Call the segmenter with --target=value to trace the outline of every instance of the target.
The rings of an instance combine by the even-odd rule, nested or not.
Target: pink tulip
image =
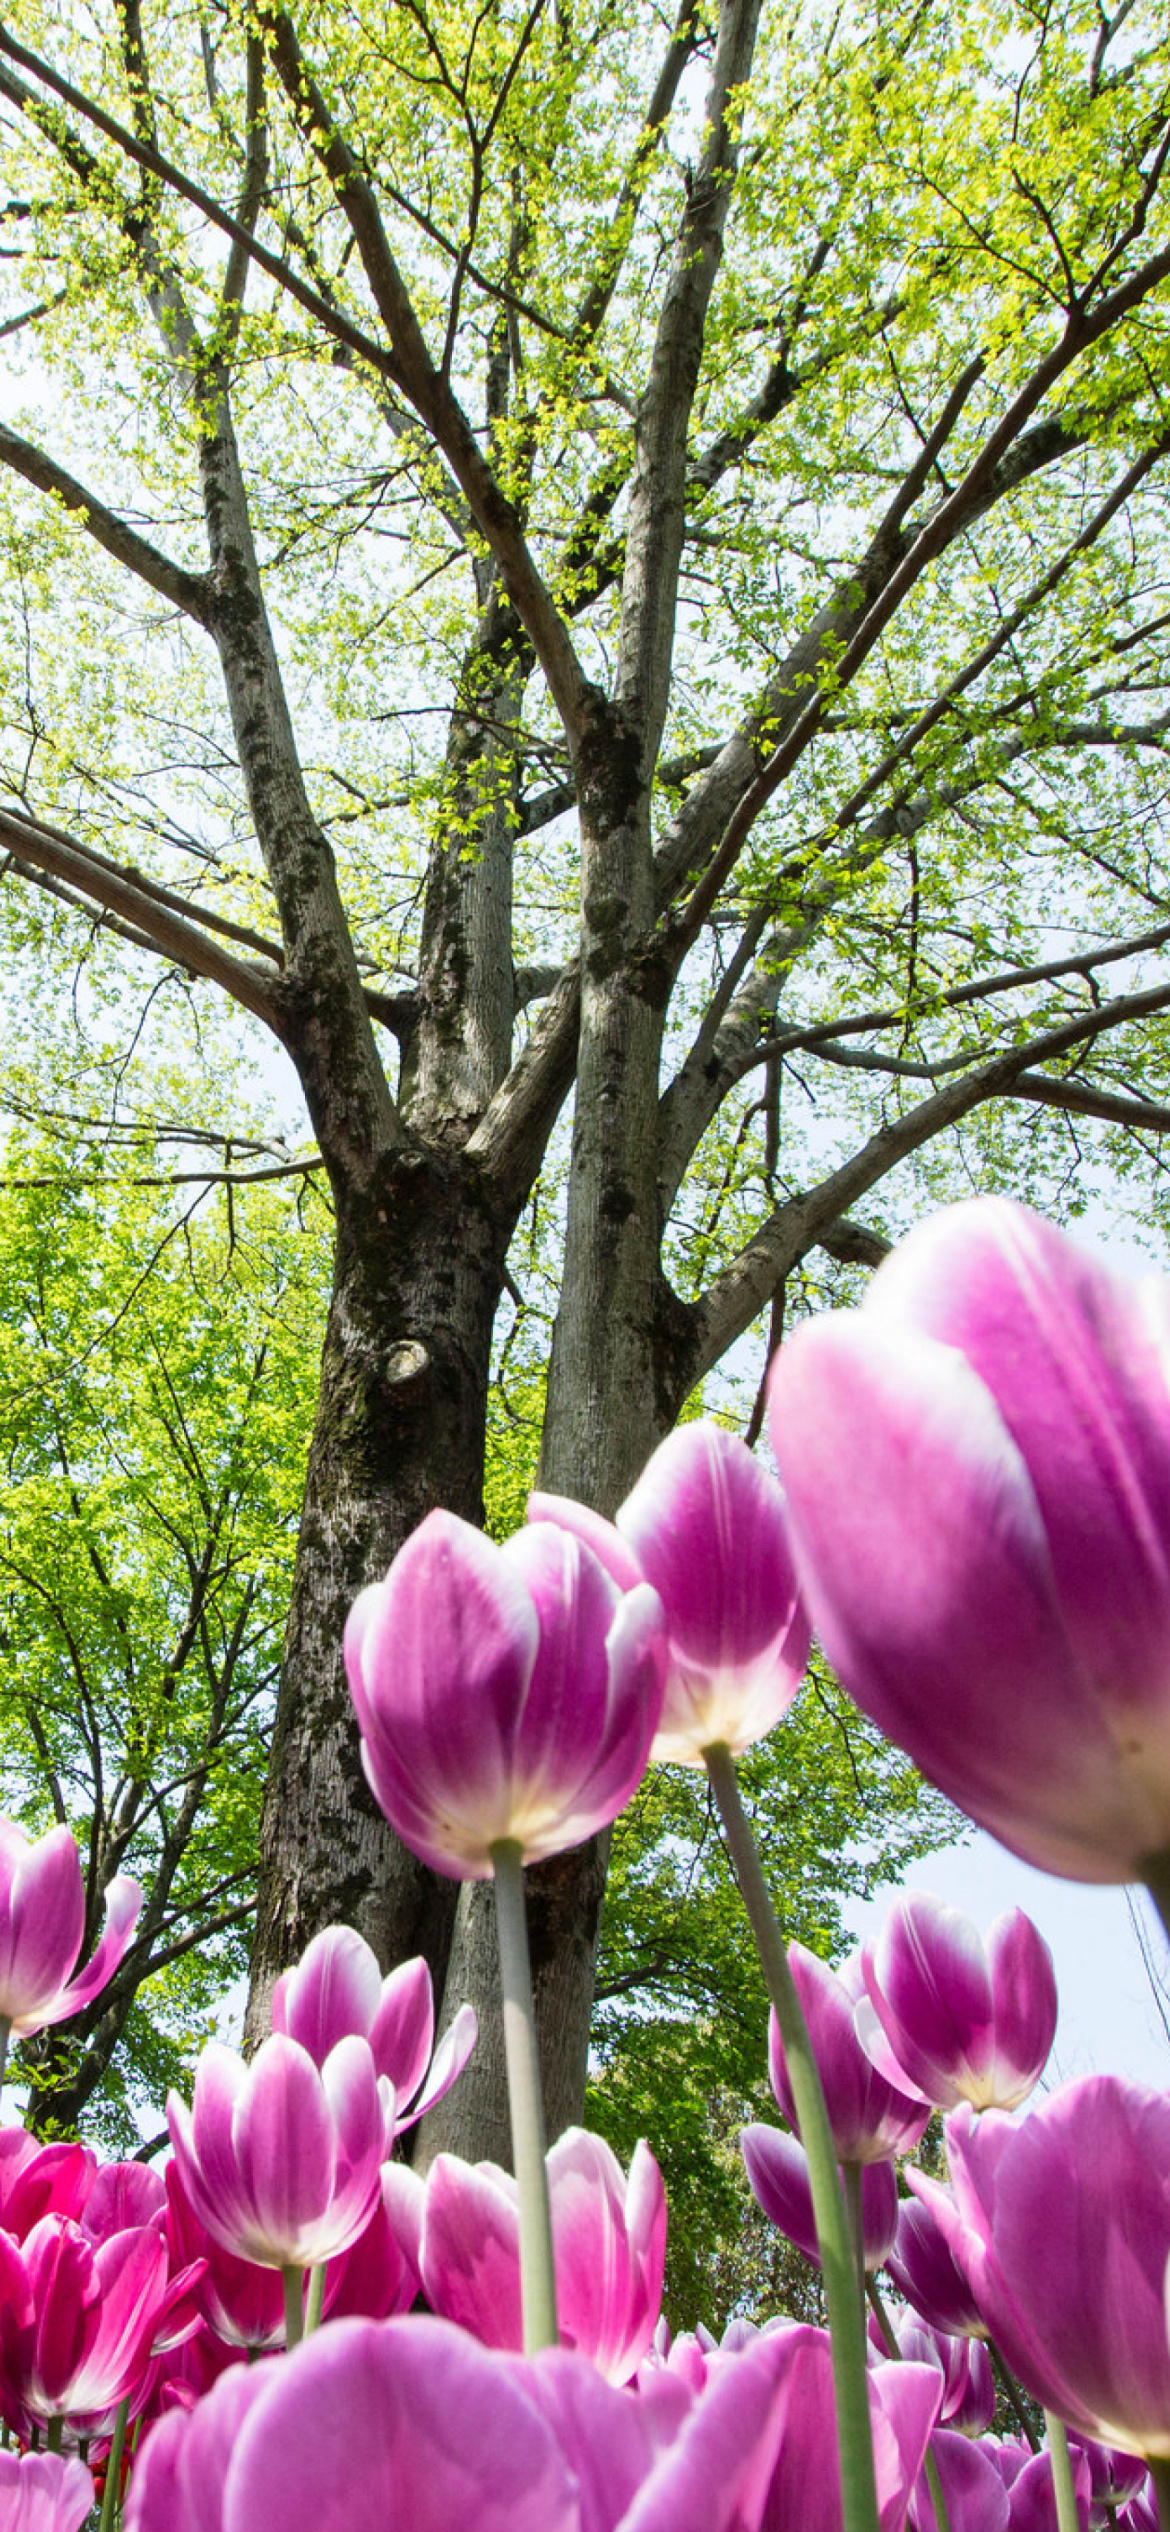
[[[884,2263],[899,2294],[935,2329],[947,2335],[982,2336],[986,2328],[964,2274],[957,2263],[931,2205],[913,2198],[899,2202],[896,2237]],[[945,2201],[951,2194],[938,2186]]]
[[[1009,2532],[1009,2492],[995,2458],[961,2434],[941,2428],[931,2438],[930,2449],[941,2485],[949,2532]],[[909,2514],[909,2532],[937,2532],[937,2517],[930,2485],[924,2473],[916,2486]]]
[[[1046,2449],[1033,2455],[1014,2478],[1009,2493],[1009,2532],[1058,2532],[1058,2514],[1050,2453]],[[1080,2532],[1089,2532],[1091,2492],[1090,2473],[1086,2454],[1070,2447],[1076,2515]]]
[[[994,2110],[977,2121],[965,2106],[947,2121],[946,2136],[954,2190],[953,2202],[917,2173],[907,2177],[936,2213],[984,2315],[989,2333],[1028,2392],[1083,2436],[1150,2457],[1170,2457],[1170,2359],[1162,2288],[1170,2250],[1170,2098],[1112,2077],[1087,2077],[1063,2086],[1018,2124]]]
[[[192,2112],[172,2093],[167,2104],[168,2127],[185,2198],[214,2241],[235,2257],[276,2267],[317,2265],[355,2243],[370,2219],[379,2195],[381,2164],[392,2151],[394,2124],[391,2088],[376,2076],[368,2042],[354,2035],[341,2039],[319,2071],[306,2049],[284,2035],[273,2035],[248,2064],[217,2042],[204,2047],[197,2069]]]
[[[797,1591],[783,1493],[741,1441],[710,1421],[681,1426],[660,1445],[612,1525],[568,1499],[536,1493],[529,1502],[529,1521],[554,1524],[572,1532],[600,1558],[622,1590],[645,1580],[659,1593],[671,1649],[662,1716],[652,1753],[655,1759],[700,1766],[705,1748],[720,1742],[739,1754],[769,1732],[791,1705],[804,1672],[809,1642],[807,1620]]]
[[[585,2355],[616,2384],[631,2379],[651,2343],[661,2304],[667,2221],[665,2194],[657,2162],[644,2143],[636,2148],[627,2179],[605,2141],[583,2130],[569,2129],[547,2155],[561,2343]],[[452,2156],[439,2155],[427,2175],[422,2217],[420,2263],[424,2291],[433,2311],[465,2327],[487,2346],[519,2350],[522,2346],[517,2188],[511,2175],[488,2162],[473,2167]]]
[[[0,2227],[21,2241],[44,2215],[54,2213],[75,2218],[80,2215],[93,2186],[97,2167],[93,2152],[76,2141],[42,2145],[20,2125],[0,2129]]]
[[[894,1903],[875,1942],[866,1944],[860,1956],[867,2001],[858,2006],[857,2029],[877,2068],[926,2102],[948,2110],[964,2100],[976,2108],[1017,2108],[1033,2089],[1049,2056],[1057,2021],[1057,1993],[1051,1953],[1030,1919],[1018,1907],[996,1920],[984,1943],[967,1917],[927,1893],[910,1892]]]
[[[101,2166],[93,2176],[80,2220],[83,2233],[94,2243],[107,2238],[114,2233],[151,2224],[162,2230],[165,2224],[167,2197],[165,2179],[144,2163],[129,2161]]]
[[[353,1928],[334,1925],[312,1939],[299,1964],[279,1978],[272,1996],[272,2028],[300,2042],[320,2069],[339,2039],[354,2033],[369,2041],[377,2074],[386,2077],[394,2089],[398,2132],[413,2125],[450,2090],[473,2050],[477,2029],[474,2007],[462,2005],[433,2058],[434,2014],[431,1974],[424,1959],[407,1960],[383,1979],[374,1951]]]
[[[790,1943],[788,1955],[822,2083],[838,2161],[875,2164],[912,2151],[925,2131],[930,2108],[899,2086],[899,2078],[878,2071],[858,2038],[854,2014],[861,1990],[861,1964],[856,1956],[836,1972],[802,1945]],[[778,2024],[772,2011],[769,2030],[769,2064],[772,2086],[778,2105],[793,2129],[798,2126]]]
[[[49,2454],[20,2454],[0,2450],[0,2519],[7,2532],[79,2532],[95,2501],[91,2475],[78,2459]]]
[[[130,1942],[143,1899],[138,1885],[126,1875],[112,1878],[105,1892],[105,1928],[92,1958],[80,1975],[67,1984],[82,1945],[85,1927],[85,1902],[79,1851],[69,1828],[59,1826],[34,1842],[14,1821],[0,1818],[0,2027],[19,2036],[30,2036],[77,2013],[101,1992],[118,1966]]]
[[[993,2425],[996,2403],[994,2379],[986,2347],[976,2338],[946,2334],[932,2327],[908,2308],[895,2306],[886,2311],[903,2358],[938,2366],[944,2380],[940,2423],[972,2438],[984,2435]],[[885,2343],[875,2316],[869,2322],[869,2339],[879,2353],[885,2353]]]
[[[18,2435],[55,2418],[99,2419],[136,2388],[173,2308],[188,2290],[188,2275],[172,2278],[161,2232],[150,2226],[114,2234],[94,2248],[71,2220],[49,2215],[34,2227],[22,2247],[0,2232],[0,2410]]]
[[[750,2185],[763,2212],[812,2264],[821,2265],[805,2152],[794,2136],[764,2123],[751,2123],[741,2132],[741,2145]],[[884,2264],[895,2237],[898,2207],[896,2175],[892,2161],[869,2163],[862,2170],[861,2191],[865,2265],[871,2272]]]
[[[462,1878],[488,1878],[495,1844],[517,1843],[527,1864],[578,1843],[615,1818],[642,1779],[660,1710],[665,1653],[658,1599],[643,1584],[623,1595],[577,1541],[547,1528],[522,1532],[500,1548],[447,1512],[434,1511],[408,1540],[384,1581],[360,1594],[345,1629],[345,1657],[369,1779],[383,1811],[405,1843],[435,1870]]]
[[[953,1208],[915,1230],[876,1274],[860,1312],[827,1315],[798,1332],[771,1371],[772,1432],[789,1503],[801,1583],[829,1658],[858,1704],[969,1814],[1034,1865],[1083,1880],[1147,1878],[1170,1845],[1170,1439],[1165,1287],[1123,1285],[1023,1207],[991,1198]]]

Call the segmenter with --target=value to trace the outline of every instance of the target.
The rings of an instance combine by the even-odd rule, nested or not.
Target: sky
[[[977,1832],[968,1846],[941,1850],[917,1862],[902,1887],[929,1890],[968,1915],[983,1933],[998,1914],[1019,1905],[1036,1923],[1054,1956],[1060,2008],[1056,2039],[1045,2080],[1047,2086],[1092,2072],[1119,2074],[1160,2089],[1170,2087],[1170,2040],[1163,2026],[1130,1917],[1125,1889],[1073,1883],[1038,1871],[1019,1860],[986,1833]],[[858,1938],[876,1929],[896,1893],[891,1886],[871,1902],[847,1901],[842,1912]],[[1153,1961],[1170,1976],[1170,1945],[1143,1894],[1134,1894],[1146,1914]]]

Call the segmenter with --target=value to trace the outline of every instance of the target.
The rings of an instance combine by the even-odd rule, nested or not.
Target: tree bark
[[[311,1449],[261,1841],[261,1869],[247,2036],[254,2047],[267,2033],[271,1991],[277,1977],[326,1923],[345,1920],[362,1932],[386,1967],[422,1951],[441,1995],[458,1885],[441,1881],[407,1852],[383,1820],[365,1783],[341,1652],[344,1620],[359,1590],[386,1567],[412,1530],[436,1504],[480,1522],[491,1329],[500,1294],[509,1229],[488,1204],[476,1170],[456,1156],[386,1155],[367,1191],[339,1214],[335,1276],[323,1356],[320,1401]]]

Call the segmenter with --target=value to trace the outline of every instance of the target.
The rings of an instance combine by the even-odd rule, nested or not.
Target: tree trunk
[[[325,1924],[343,1919],[363,1932],[386,1969],[418,1951],[426,1955],[441,1996],[458,1890],[411,1857],[384,1821],[365,1783],[341,1652],[344,1621],[359,1590],[387,1567],[409,1534],[436,1504],[481,1522],[486,1403],[491,1341],[510,1224],[493,1218],[474,1170],[454,1154],[435,1159],[401,1151],[387,1156],[358,1201],[340,1207],[335,1276],[323,1356],[320,1399],[310,1455],[262,1831],[259,1899],[246,2036],[253,2047],[267,2034],[270,1996],[276,1978]]]

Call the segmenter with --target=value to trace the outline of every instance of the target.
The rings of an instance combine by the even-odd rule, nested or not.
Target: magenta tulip
[[[960,2434],[941,2427],[931,2438],[930,2451],[936,2467],[945,2506],[948,2532],[1009,2532],[1009,2492],[993,2454]],[[908,2518],[909,2532],[937,2532],[938,2521],[931,2489],[924,2471],[915,2490]]]
[[[96,2420],[132,2392],[147,2368],[156,2339],[191,2282],[187,2274],[172,2279],[161,2231],[151,2226],[114,2234],[94,2248],[71,2220],[49,2215],[33,2228],[22,2247],[0,2232],[0,2410],[19,2436],[54,2419]]]
[[[981,2306],[990,2335],[1028,2392],[1082,2435],[1147,2457],[1170,2458],[1170,2358],[1162,2290],[1170,2248],[1170,2097],[1108,2077],[1086,2077],[1064,2086],[1018,2124],[994,2111],[977,2121],[966,2107],[951,2116],[946,2131],[955,2200],[948,2202],[920,2175],[909,2175],[917,2192],[928,2197]]]
[[[856,1955],[837,1972],[795,1941],[787,1953],[817,2062],[838,2161],[872,2164],[911,2152],[921,2138],[930,2114],[928,2106],[879,2072],[858,2038],[854,2014],[861,1991],[861,1963]],[[798,2124],[775,2012],[770,2016],[769,2063],[772,2088],[781,2111],[794,2129]]]
[[[1033,1864],[1086,1881],[1159,1879],[1159,1860],[1170,1848],[1170,1418],[1163,1288],[1121,1284],[1040,1219],[1003,1199],[955,1206],[913,1232],[876,1274],[860,1312],[828,1315],[798,1331],[771,1374],[772,1437],[788,1496],[800,1577],[826,1651],[856,1701],[963,1809]]]
[[[1033,2089],[1049,2056],[1057,2021],[1057,1993],[1051,1953],[1030,1919],[1018,1907],[997,1919],[983,1942],[968,1918],[927,1893],[911,1892],[894,1903],[875,1941],[864,1946],[860,1963],[869,2007],[859,2006],[857,2029],[876,2065],[928,2103],[949,2110],[965,2100],[976,2108],[1017,2108]]]
[[[935,2329],[907,2306],[887,2307],[886,2317],[895,2334],[901,2358],[937,2366],[944,2381],[939,2423],[974,2438],[986,2434],[993,2424],[996,2404],[995,2385],[987,2349],[978,2339],[947,2334]],[[869,2341],[879,2353],[885,2353],[885,2341],[876,2317],[870,2316]]]
[[[136,2456],[124,2516],[124,2532],[224,2532],[224,2481],[245,2420],[276,2375],[277,2368],[261,2363],[232,2366],[192,2408],[176,2404],[148,2434]],[[269,2508],[259,2507],[249,2532],[256,2532],[277,2519]]]
[[[657,2162],[644,2143],[636,2147],[628,2178],[602,2138],[572,2128],[560,2137],[547,2156],[561,2344],[585,2355],[616,2384],[630,2380],[650,2346],[660,2313],[667,2226],[665,2194]],[[520,2350],[522,2343],[517,2188],[512,2176],[490,2162],[471,2166],[450,2155],[438,2155],[427,2176],[422,2217],[420,2262],[424,2293],[434,2312],[463,2326],[489,2347]]]
[[[341,2039],[319,2071],[308,2051],[284,2035],[273,2035],[248,2064],[217,2042],[205,2047],[198,2063],[192,2111],[171,2093],[167,2105],[168,2127],[185,2198],[214,2241],[235,2257],[281,2268],[317,2265],[349,2247],[366,2228],[379,2197],[381,2164],[391,2153],[394,2133],[393,2098],[387,2083],[376,2076],[368,2042],[356,2035]]]
[[[763,2123],[751,2123],[741,2133],[741,2145],[750,2185],[763,2212],[814,2265],[821,2265],[805,2151],[792,2135]],[[862,2169],[861,2190],[865,2267],[871,2271],[883,2266],[895,2238],[898,2208],[896,2173],[892,2161],[870,2163]]]
[[[89,2472],[78,2459],[49,2454],[20,2454],[0,2450],[0,2521],[8,2532],[79,2532],[94,2503],[93,2482]]]
[[[1009,2532],[1060,2532],[1051,2456],[1045,2450],[1033,2455],[1014,2478],[1009,2491]],[[1089,2532],[1091,2497],[1090,2470],[1085,2452],[1070,2448],[1076,2518],[1081,2532]]]
[[[59,1826],[34,1842],[14,1821],[0,1818],[0,2028],[26,2037],[70,2017],[94,2000],[109,1981],[129,1945],[142,1902],[140,1887],[126,1875],[113,1878],[105,1889],[105,1928],[90,1962],[70,1984],[85,1932],[85,1903],[80,1854],[69,1828]]]
[[[474,2049],[477,2027],[474,2007],[462,2005],[438,2050],[434,2052],[434,2010],[431,1974],[423,1958],[408,1960],[383,1979],[374,1951],[353,1928],[334,1925],[312,1939],[298,1965],[278,1979],[271,2003],[272,2029],[299,2042],[320,2069],[339,2040],[353,2033],[369,2041],[377,2075],[386,2077],[394,2089],[398,2132],[414,2124],[450,2090]]]
[[[930,2204],[913,2198],[899,2202],[896,2237],[884,2263],[899,2294],[935,2329],[947,2335],[983,2336],[986,2328],[963,2271],[959,2266]],[[937,2185],[944,2200],[951,2194]]]
[[[782,1490],[739,1439],[706,1420],[678,1428],[657,1450],[611,1525],[568,1499],[536,1493],[529,1501],[529,1520],[566,1527],[597,1555],[623,1590],[644,1579],[659,1593],[671,1646],[664,1704],[652,1756],[700,1767],[706,1747],[722,1742],[738,1754],[769,1732],[793,1702],[808,1658],[808,1626],[797,1590]]]
[[[52,2213],[75,2218],[81,2214],[94,2183],[97,2166],[93,2152],[77,2142],[41,2144],[20,2125],[0,2129],[0,2227],[21,2241],[44,2215]]]
[[[527,1864],[577,1844],[613,1819],[642,1779],[661,1706],[665,1648],[658,1599],[644,1584],[622,1595],[593,1556],[566,1534],[544,1527],[519,1533],[501,1549],[449,1513],[435,1510],[408,1540],[383,1582],[362,1592],[346,1623],[345,1656],[369,1780],[383,1811],[405,1843],[436,1871],[462,1878],[488,1878],[496,1844],[517,1844]]]

